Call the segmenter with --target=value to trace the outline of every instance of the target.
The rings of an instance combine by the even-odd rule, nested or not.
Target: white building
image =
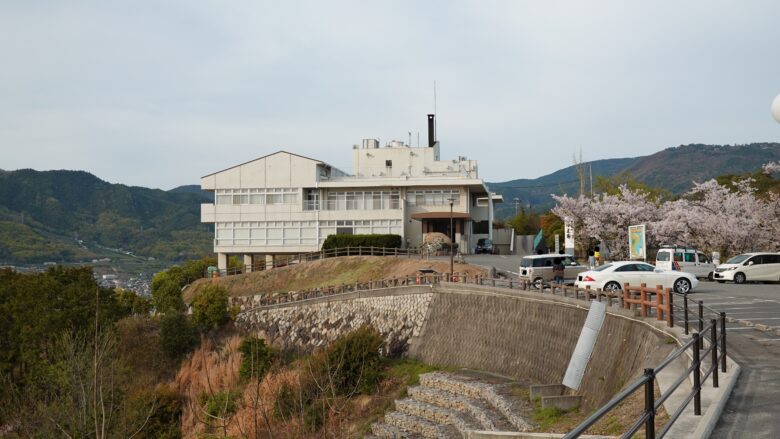
[[[201,189],[214,192],[214,203],[201,205],[201,222],[215,224],[214,250],[218,255],[219,269],[226,268],[228,255],[243,255],[245,265],[257,265],[259,256],[269,261],[276,255],[318,251],[328,235],[339,233],[358,234],[399,234],[407,247],[418,247],[423,241],[425,233],[440,232],[450,235],[450,199],[454,200],[453,211],[455,239],[463,253],[468,253],[480,238],[492,238],[493,203],[502,201],[501,196],[490,193],[486,184],[478,178],[476,161],[461,157],[451,160],[440,160],[440,145],[435,139],[433,115],[428,115],[429,147],[411,147],[395,140],[383,148],[376,139],[365,139],[362,146],[354,145],[352,153],[352,176],[322,161],[283,151],[278,152],[202,177]]]

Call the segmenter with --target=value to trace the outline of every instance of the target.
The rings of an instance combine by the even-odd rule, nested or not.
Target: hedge
[[[360,235],[336,234],[334,235],[329,235],[323,244],[322,249],[326,250],[338,248],[353,247],[373,247],[400,248],[402,244],[402,239],[400,235],[390,234],[370,234]]]

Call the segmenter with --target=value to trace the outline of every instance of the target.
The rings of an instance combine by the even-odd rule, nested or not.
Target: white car
[[[665,270],[658,269],[654,266],[643,262],[631,261],[623,261],[605,264],[592,270],[583,272],[578,275],[575,285],[581,288],[588,286],[592,289],[600,289],[604,291],[617,292],[622,290],[622,286],[627,283],[633,286],[638,286],[643,283],[652,288],[659,284],[666,288],[670,288],[679,293],[686,294],[698,286],[698,280],[695,275],[679,271]]]
[[[714,278],[717,282],[722,283],[726,281],[732,281],[738,284],[744,283],[748,281],[780,281],[780,253],[747,253],[738,255],[730,259],[725,263],[718,266],[715,271]]]

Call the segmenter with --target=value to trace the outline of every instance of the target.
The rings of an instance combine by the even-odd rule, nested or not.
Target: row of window
[[[459,190],[455,189],[453,190],[415,190],[407,192],[407,202],[409,205],[422,206],[438,206],[449,205],[451,199],[453,200],[453,204],[460,204],[460,194]]]
[[[216,245],[250,245],[257,246],[316,245],[323,242],[327,236],[334,234],[402,234],[402,220],[340,220],[338,221],[320,221],[319,233],[317,233],[317,221],[279,221],[257,222],[216,222],[215,227],[215,237]]]
[[[396,191],[348,191],[346,192],[328,192],[322,206],[323,210],[367,210],[400,209],[400,193]],[[299,204],[299,190],[295,188],[255,188],[253,189],[220,189],[215,192],[215,205],[264,205]],[[407,192],[407,204],[414,206],[446,206],[452,200],[455,205],[460,204],[460,191],[456,189],[450,190],[413,190]],[[307,210],[320,208],[319,197],[312,193],[308,197],[306,205]]]
[[[215,197],[215,203],[219,205],[231,205],[254,204],[261,205],[266,204],[270,205],[285,204],[297,204],[299,199],[298,189],[294,188],[255,188],[251,189],[224,189],[216,190]]]

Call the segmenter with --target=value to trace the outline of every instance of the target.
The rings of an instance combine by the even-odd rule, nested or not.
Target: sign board
[[[629,253],[629,259],[634,260],[642,259],[646,261],[647,256],[646,251],[646,229],[645,225],[634,225],[628,227]]]
[[[565,220],[564,225],[564,248],[568,250],[569,249],[575,249],[574,228],[572,222],[568,220]]]
[[[554,251],[557,255],[560,251],[560,236],[559,234],[555,234],[555,251]]]
[[[562,384],[570,388],[575,390],[579,389],[581,382],[590,359],[599,333],[604,321],[606,312],[606,302],[591,301],[590,304],[590,309],[566,371],[563,379]]]

